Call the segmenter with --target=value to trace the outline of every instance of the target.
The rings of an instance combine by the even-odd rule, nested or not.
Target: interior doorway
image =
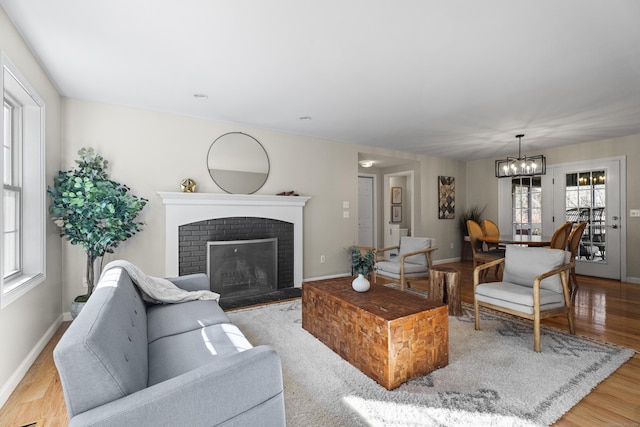
[[[412,235],[415,228],[415,219],[414,210],[415,202],[414,179],[414,170],[396,172],[384,175],[384,217],[383,221],[384,241],[384,247],[394,246],[399,244],[399,238],[403,235]],[[400,196],[398,199],[398,188],[400,188]],[[396,196],[392,197],[392,192]]]

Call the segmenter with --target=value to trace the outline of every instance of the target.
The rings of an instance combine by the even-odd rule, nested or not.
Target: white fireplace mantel
[[[158,192],[165,206],[165,264],[166,276],[171,277],[178,275],[179,226],[204,220],[233,217],[245,217],[268,218],[292,223],[294,228],[294,286],[301,287],[303,279],[303,209],[310,197],[296,196],[249,195],[233,194],[201,193],[170,192]]]

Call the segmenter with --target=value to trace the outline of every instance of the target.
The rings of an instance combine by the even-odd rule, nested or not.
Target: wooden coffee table
[[[354,366],[389,390],[393,389],[410,379],[448,365],[448,306],[394,289],[373,284],[368,292],[358,293],[351,288],[351,277],[302,283],[302,327]]]

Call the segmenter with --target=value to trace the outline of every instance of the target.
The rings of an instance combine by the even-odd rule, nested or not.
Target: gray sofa
[[[54,351],[54,359],[61,381],[71,426],[285,426],[283,387],[280,359],[272,348],[265,346],[252,346],[237,327],[231,323],[216,301],[194,301],[176,304],[147,305],[123,268],[111,268],[103,275],[86,305],[64,334]],[[188,290],[210,289],[207,277],[204,273],[169,279],[179,287]]]

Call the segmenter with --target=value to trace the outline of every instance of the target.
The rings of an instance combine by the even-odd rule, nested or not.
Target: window
[[[18,134],[14,131],[19,129],[19,109],[14,101],[5,95],[4,104],[4,137],[3,144],[4,166],[3,196],[4,200],[3,211],[4,224],[3,229],[3,279],[7,279],[21,272],[21,240],[20,225],[21,197],[19,160],[18,156],[19,148]]]
[[[0,200],[0,208],[2,212],[0,250],[2,280],[0,288],[0,307],[4,307],[45,280],[45,225],[46,217],[45,198],[46,190],[44,166],[44,102],[21,75],[5,55],[1,53],[0,60],[2,71],[0,80],[3,96],[2,135],[3,161],[0,165],[3,182],[3,196]]]
[[[521,177],[512,179],[512,231],[514,235],[538,235],[542,234],[542,186],[540,177]]]

